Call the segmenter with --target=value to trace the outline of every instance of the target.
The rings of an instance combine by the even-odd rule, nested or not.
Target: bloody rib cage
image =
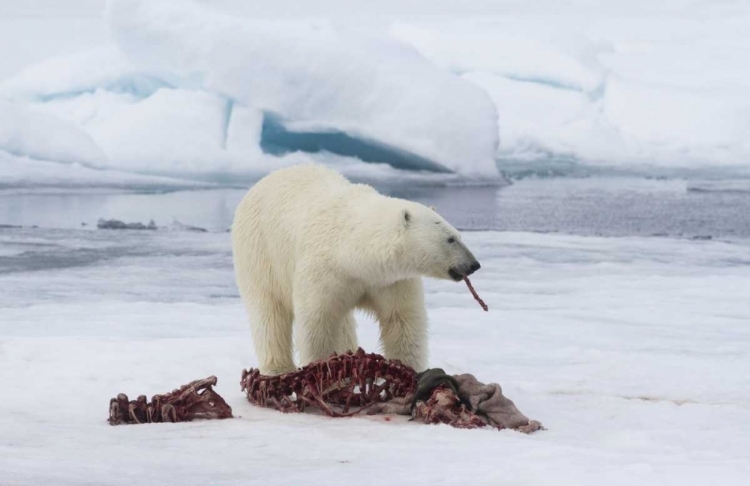
[[[416,387],[416,374],[414,370],[397,360],[387,360],[381,355],[366,352],[360,348],[355,353],[335,354],[326,360],[311,363],[295,372],[277,376],[263,376],[258,369],[243,370],[241,382],[242,389],[251,403],[261,406],[275,408],[283,412],[303,412],[308,406],[313,407],[332,417],[339,417],[355,415],[376,404],[390,401],[395,397],[405,397],[413,393]]]

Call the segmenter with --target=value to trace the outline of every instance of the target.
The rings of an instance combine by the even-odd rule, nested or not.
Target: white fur
[[[301,366],[334,353],[357,349],[356,323],[353,314],[355,308],[372,312],[379,322],[384,355],[390,359],[398,359],[418,370],[426,369],[428,356],[426,315],[421,276],[449,279],[449,267],[467,267],[475,259],[461,242],[459,233],[434,211],[420,204],[381,195],[369,186],[351,183],[334,171],[315,165],[302,165],[278,170],[267,176],[250,189],[237,208],[232,229],[233,254],[237,283],[249,316],[257,356],[262,374],[281,374],[295,369],[292,338],[294,321]],[[449,237],[457,239],[451,245]]]

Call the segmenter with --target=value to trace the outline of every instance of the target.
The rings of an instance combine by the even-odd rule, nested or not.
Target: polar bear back
[[[329,258],[331,266],[335,266],[335,255],[330,253],[349,228],[356,226],[356,212],[362,207],[361,199],[383,198],[369,186],[351,183],[335,171],[318,165],[301,165],[278,170],[268,175],[251,188],[237,207],[232,229],[233,248],[241,250],[235,253],[235,264],[240,269],[252,269],[253,275],[238,275],[240,285],[263,285],[265,290],[286,303],[291,296],[293,277],[297,263],[307,257],[314,255],[318,258]],[[373,205],[365,203],[365,207]]]

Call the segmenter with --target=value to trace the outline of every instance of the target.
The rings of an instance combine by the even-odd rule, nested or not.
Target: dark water
[[[725,237],[750,237],[750,191],[715,188],[697,189],[682,181],[655,181],[636,179],[548,179],[521,181],[505,188],[415,188],[404,191],[393,191],[394,195],[435,205],[446,218],[465,230],[489,230],[554,232],[585,235],[624,236]]]
[[[688,237],[695,238],[750,237],[750,191],[741,186],[704,185],[680,181],[613,178],[563,179],[524,180],[505,187],[377,187],[381,192],[435,206],[444,217],[461,230],[485,230],[555,232],[586,235],[623,236],[627,235]],[[98,218],[114,218],[129,222],[154,220],[159,227],[176,222],[202,227],[212,231],[225,231],[231,224],[234,208],[246,191],[234,189],[220,189],[153,194],[76,192],[37,193],[31,192],[0,192],[0,224],[58,228],[95,227]]]

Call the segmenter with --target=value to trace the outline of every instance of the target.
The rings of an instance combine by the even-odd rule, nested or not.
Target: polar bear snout
[[[459,240],[455,239],[450,245],[452,256],[448,270],[448,274],[451,279],[455,281],[460,281],[480,269],[481,265],[471,251]]]
[[[451,267],[448,272],[451,278],[456,281],[460,281],[464,278],[472,274],[481,268],[481,264],[476,260],[468,265],[459,267]]]

